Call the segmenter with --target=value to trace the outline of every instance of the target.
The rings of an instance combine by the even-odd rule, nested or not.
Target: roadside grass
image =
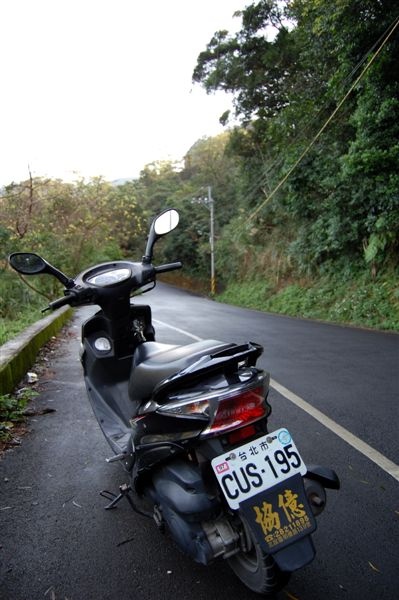
[[[21,310],[11,318],[0,318],[0,344],[1,345],[12,339],[27,327],[44,317],[40,309],[29,306],[25,310]]]
[[[217,296],[215,300],[263,311],[298,317],[308,318],[385,330],[399,331],[399,281],[393,277],[383,277],[372,279],[366,274],[362,276],[352,280],[345,280],[339,277],[325,278],[303,283],[294,282],[276,288],[266,279],[252,280],[229,284],[225,291]]]
[[[16,439],[26,421],[25,413],[27,405],[30,400],[39,395],[34,390],[23,388],[12,394],[0,395],[0,451],[17,443]]]

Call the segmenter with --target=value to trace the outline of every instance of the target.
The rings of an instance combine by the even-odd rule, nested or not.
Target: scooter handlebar
[[[162,273],[182,268],[182,264],[179,260],[178,262],[170,263],[154,267],[155,273]]]
[[[77,289],[75,290],[68,290],[65,296],[55,300],[49,303],[48,307],[41,312],[44,312],[51,309],[53,311],[65,305],[76,306],[85,303],[85,301],[94,299],[92,294],[89,295],[86,290],[82,289]]]
[[[63,306],[69,304],[71,300],[71,296],[65,296],[49,303],[49,305],[44,309],[41,311],[44,312],[50,310],[54,311]]]
[[[94,302],[93,290],[80,289],[77,287],[76,289],[72,289],[67,291],[65,296],[50,302],[47,308],[42,311],[43,312],[50,310],[54,311],[63,306],[68,304],[74,306],[89,302]],[[182,268],[182,263],[179,261],[173,263],[169,263],[154,267],[155,274],[176,270]]]

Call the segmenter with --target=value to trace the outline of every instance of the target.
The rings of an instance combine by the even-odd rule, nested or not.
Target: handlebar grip
[[[178,262],[170,263],[158,266],[153,269],[155,269],[155,273],[162,273],[182,268],[182,264],[179,260]]]
[[[54,311],[55,310],[65,305],[69,304],[71,300],[71,296],[65,296],[63,297],[58,299],[52,302],[50,302],[48,308]]]

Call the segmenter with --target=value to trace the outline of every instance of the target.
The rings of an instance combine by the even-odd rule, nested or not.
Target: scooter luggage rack
[[[263,352],[263,347],[257,343],[251,342],[240,345],[233,345],[226,349],[220,351],[213,354],[205,355],[185,369],[161,381],[154,389],[153,398],[156,401],[165,396],[170,388],[175,389],[176,385],[183,386],[192,383],[206,375],[218,373],[224,373],[228,376],[233,376],[243,362],[248,367],[254,367],[258,358]]]
[[[117,495],[107,490],[103,490],[100,492],[100,496],[112,501],[105,506],[105,510],[110,510],[116,508],[118,503],[124,498],[128,501],[133,511],[141,515],[149,518],[153,518],[153,514],[149,512],[140,509],[136,506],[131,497],[130,492],[133,491],[131,486],[125,483],[119,486],[119,494]]]

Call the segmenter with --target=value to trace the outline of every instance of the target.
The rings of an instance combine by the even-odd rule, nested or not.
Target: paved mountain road
[[[222,560],[204,568],[182,555],[168,538],[161,535],[151,521],[133,513],[126,502],[110,513],[103,510],[105,500],[98,495],[101,489],[117,490],[125,475],[118,465],[107,465],[103,459],[111,454],[86,401],[78,358],[80,321],[89,309],[80,310],[51,363],[53,373],[43,385],[45,390],[37,401],[39,406],[56,408],[55,413],[30,419],[31,434],[25,437],[21,446],[8,453],[0,462],[0,600],[131,600],[168,600],[178,596],[180,600],[254,600],[258,597],[244,588]],[[190,336],[235,341],[255,340],[266,347],[261,362],[277,381],[390,460],[398,463],[398,376],[399,336],[268,315],[223,305],[162,285],[139,301],[151,303],[159,342],[190,343]],[[342,490],[328,492],[328,504],[314,537],[317,550],[316,561],[294,575],[279,599],[328,600],[338,599],[389,600],[396,598],[399,579],[398,523],[399,519],[399,481],[274,389],[269,396],[273,407],[270,428],[288,426],[305,460],[333,466],[341,478]]]

